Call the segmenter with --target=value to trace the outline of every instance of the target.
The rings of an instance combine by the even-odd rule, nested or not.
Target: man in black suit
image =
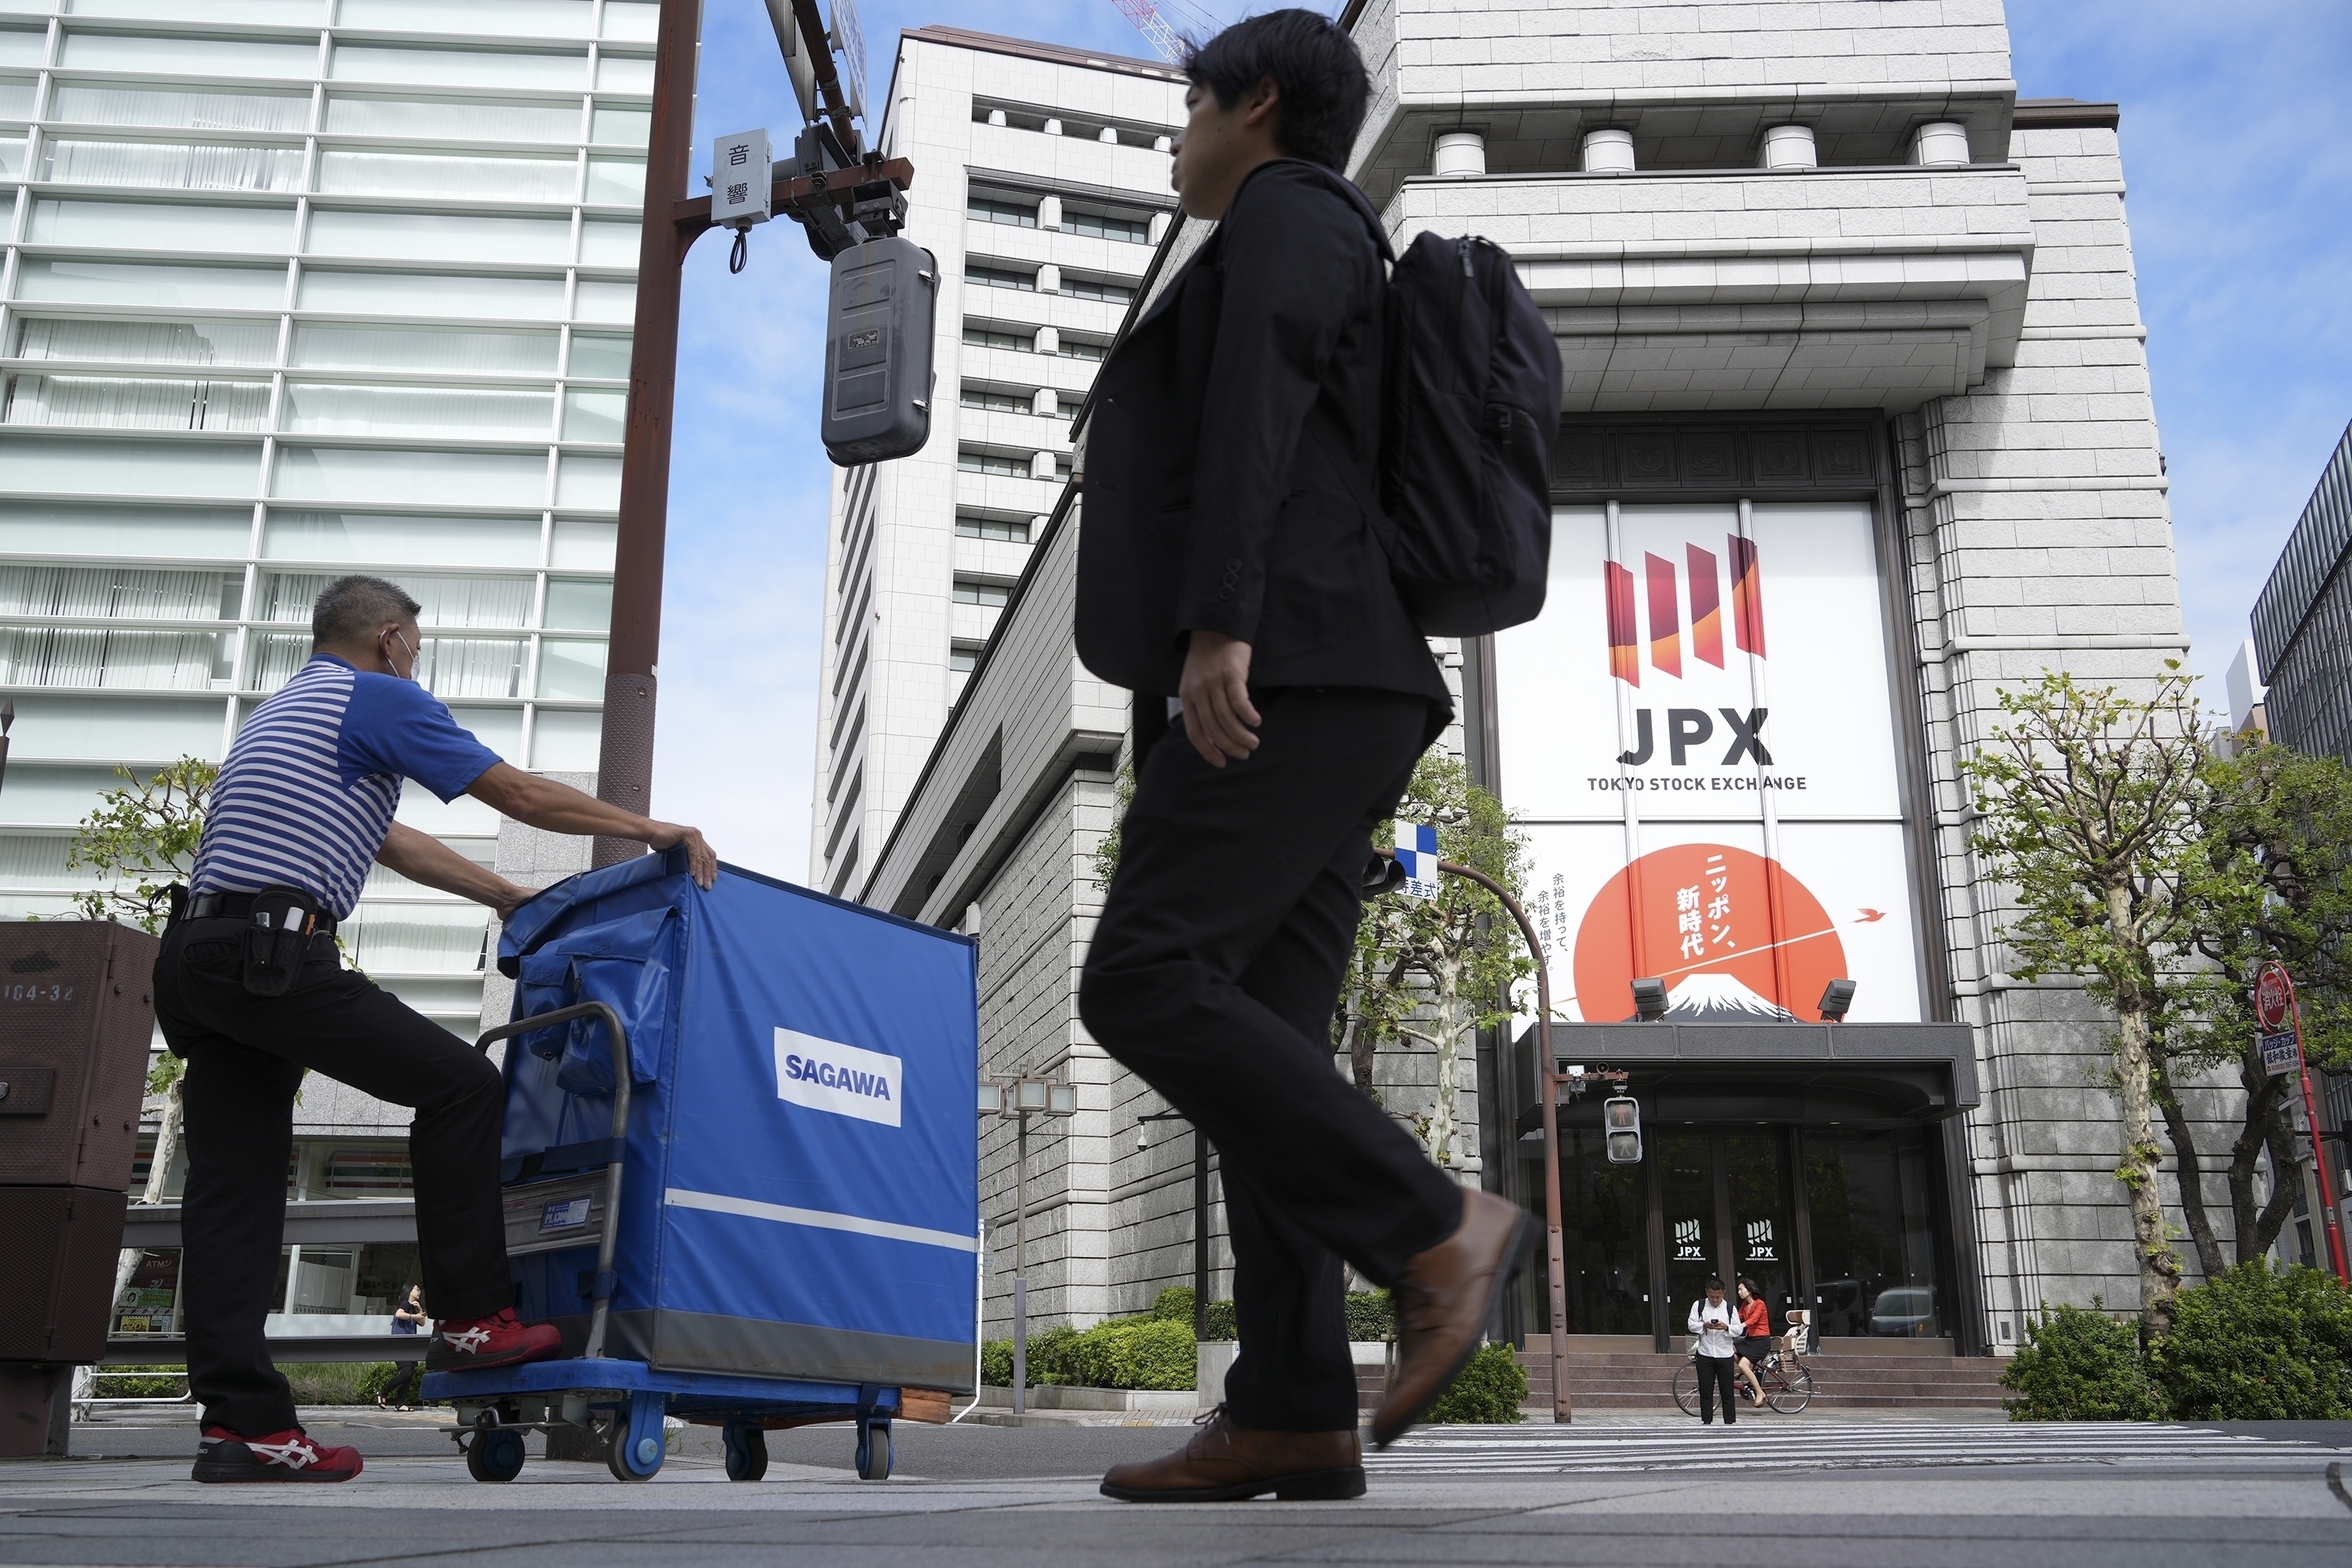
[[[1319,15],[1286,9],[1237,24],[1196,52],[1171,180],[1190,217],[1221,223],[1101,370],[1086,465],[1076,634],[1087,667],[1134,693],[1136,795],[1124,820],[1120,865],[1089,949],[1079,995],[1083,1020],[1105,1049],[1159,1090],[1219,1148],[1233,1248],[1240,1346],[1219,1415],[1176,1455],[1110,1470],[1102,1490],[1132,1501],[1354,1497],[1364,1489],[1342,1299],[1341,1260],[1398,1295],[1402,1364],[1372,1428],[1384,1444],[1417,1420],[1475,1351],[1528,1219],[1514,1205],[1457,1186],[1385,1112],[1335,1072],[1328,1030],[1356,929],[1373,828],[1392,814],[1420,754],[1452,718],[1446,683],[1389,577],[1377,486],[1385,284],[1378,215],[1337,172],[1361,125],[1370,87],[1350,39]]]

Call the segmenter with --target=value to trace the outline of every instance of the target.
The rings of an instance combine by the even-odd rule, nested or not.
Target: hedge
[[[2137,1329],[2106,1314],[2102,1299],[2094,1297],[2094,1310],[2044,1304],[2042,1318],[2025,1322],[2025,1344],[2012,1355],[2000,1380],[2020,1396],[2002,1403],[2012,1420],[2155,1420],[2164,1415],[2164,1403],[2140,1359]]]
[[[1189,1390],[1196,1386],[1197,1350],[1189,1323],[1147,1318],[1108,1321],[1082,1332],[1061,1324],[1031,1335],[1027,1348],[1027,1376],[1032,1386],[1058,1384],[1130,1389]],[[1013,1368],[1011,1340],[995,1340],[982,1344],[982,1383],[993,1386],[1011,1386]]]
[[[1490,1342],[1482,1347],[1430,1410],[1424,1420],[1433,1424],[1517,1424],[1524,1418],[1518,1405],[1527,1398],[1529,1384],[1508,1343]]]

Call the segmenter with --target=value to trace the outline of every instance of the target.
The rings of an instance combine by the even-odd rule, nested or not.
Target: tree
[[[2228,1266],[2207,1212],[2200,1183],[2204,1162],[2173,1083],[2173,1068],[2233,1068],[2244,1093],[2241,1123],[2224,1165],[2236,1264],[2249,1263],[2268,1252],[2294,1207],[2299,1152],[2285,1112],[2293,1079],[2266,1073],[2259,1055],[2252,997],[2256,974],[2269,962],[2282,963],[2296,982],[2306,1053],[2314,1066],[2339,1071],[2352,1066],[2352,772],[2337,758],[2308,756],[2246,733],[2208,755],[2201,824],[2209,900],[2195,911],[2194,952],[2213,967],[2215,983],[2201,988],[2197,1013],[2165,1019],[2155,1061],[2158,1100],[2178,1157],[2184,1215],[2207,1279],[2219,1279]],[[2256,1184],[2266,1154],[2273,1178],[2267,1202],[2256,1202]]]
[[[107,879],[102,887],[74,895],[73,907],[86,920],[125,920],[152,933],[160,932],[169,916],[168,889],[191,876],[202,835],[205,808],[220,769],[215,764],[186,755],[141,781],[130,768],[119,765],[115,771],[126,783],[101,795],[100,806],[83,819],[68,852],[68,869],[87,868]]]
[[[1348,1053],[1357,1087],[1371,1094],[1374,1058],[1381,1040],[1402,1039],[1430,1047],[1436,1057],[1436,1093],[1430,1110],[1415,1123],[1433,1160],[1452,1164],[1457,1068],[1463,1044],[1476,1029],[1493,1027],[1510,1018],[1509,995],[1515,983],[1534,972],[1516,924],[1492,893],[1464,878],[1445,877],[1435,898],[1413,900],[1398,892],[1371,901],[1365,908],[1334,1026],[1334,1048]],[[1441,858],[1481,870],[1517,897],[1526,872],[1527,847],[1496,798],[1472,784],[1461,760],[1433,751],[1422,757],[1392,823],[1378,841],[1393,844],[1396,824],[1434,824]]]
[[[2157,1179],[2164,1153],[2154,1132],[2160,1031],[2175,1018],[2211,1016],[2223,1002],[2224,978],[2182,962],[2214,908],[2242,910],[2252,873],[2248,856],[2212,856],[2200,824],[2210,813],[2208,745],[2191,683],[2170,659],[2152,695],[2142,700],[2046,670],[2035,685],[1999,695],[2008,722],[1962,763],[1982,820],[1971,846],[2015,891],[2017,903],[2005,931],[2020,977],[2074,973],[2116,1018],[2110,1085],[2118,1104],[2123,1145],[2115,1177],[2128,1192],[2139,1279],[2141,1335],[2151,1343],[2169,1333],[2182,1265],[2169,1238]]]

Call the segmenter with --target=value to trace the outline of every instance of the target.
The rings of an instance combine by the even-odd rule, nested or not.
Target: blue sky
[[[2179,0],[2011,0],[2013,69],[2022,95],[2120,100],[2127,196],[2189,631],[2213,701],[2263,582],[2352,411],[2352,8],[2333,0],[2241,0],[2226,7]],[[805,877],[829,468],[815,437],[824,270],[789,224],[754,230],[748,270],[729,276],[721,240],[704,239],[686,268],[666,591],[655,813],[701,826],[727,859],[797,881]],[[863,11],[874,94],[885,90],[898,29],[935,22],[1139,56],[1146,47],[1111,0],[869,0]],[[697,140],[765,123],[782,139],[797,114],[758,0],[708,0]],[[1211,3],[1197,9],[1230,20],[1253,7]]]

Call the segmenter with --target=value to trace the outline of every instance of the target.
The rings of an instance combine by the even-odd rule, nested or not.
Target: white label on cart
[[[777,1026],[773,1034],[779,1099],[808,1109],[900,1127],[901,1059]]]
[[[587,1194],[565,1200],[549,1203],[544,1205],[539,1229],[541,1233],[576,1227],[585,1225],[589,1217],[591,1200]]]

